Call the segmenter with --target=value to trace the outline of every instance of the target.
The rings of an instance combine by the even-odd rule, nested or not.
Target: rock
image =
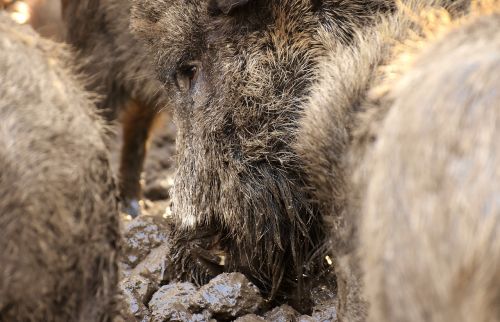
[[[166,243],[152,250],[143,261],[140,262],[130,273],[130,275],[138,275],[142,276],[146,278],[158,286],[164,284],[167,280],[168,275],[169,277],[166,257],[170,248],[170,244]]]
[[[170,200],[161,200],[153,201],[146,199],[144,199],[144,214],[154,216],[159,216],[165,218],[163,219],[167,219],[167,222],[170,226],[170,222],[166,215],[165,215],[167,210],[170,206],[171,202]]]
[[[275,308],[264,315],[266,321],[281,322],[291,322],[296,321],[297,317],[300,314],[288,305],[285,304]]]
[[[177,306],[174,310],[172,310],[170,315],[165,318],[158,320],[153,318],[153,321],[158,321],[187,322],[209,322],[213,321],[211,318],[211,314],[207,311],[203,311],[202,313],[194,314],[185,309]]]
[[[226,319],[235,318],[248,313],[255,313],[261,305],[263,300],[257,287],[248,281],[248,280],[242,273],[223,273],[214,278],[207,284],[202,287],[193,297],[190,305],[198,310],[205,309],[209,310],[217,319]]]
[[[142,321],[150,321],[150,313],[145,304],[149,301],[149,299],[156,289],[154,287],[150,281],[143,277],[139,276],[130,276],[132,277],[124,278],[120,283],[120,287],[124,298],[124,302],[127,303],[124,314],[129,320],[133,320]]]
[[[329,302],[331,303],[326,303],[318,307],[315,307],[313,312],[312,317],[314,321],[322,322],[326,322],[337,321],[337,317],[336,306],[334,301]]]
[[[314,307],[320,306],[325,304],[329,305],[329,304],[334,302],[336,298],[337,290],[336,280],[335,273],[332,266],[330,267],[318,277],[314,284],[315,285],[310,292],[311,293],[310,297],[312,301]]]
[[[266,321],[265,319],[261,317],[254,314],[249,314],[244,316],[243,316],[235,320],[235,322],[257,322]]]
[[[318,322],[312,317],[307,315],[304,315],[300,316],[297,320],[297,322]]]
[[[157,291],[157,287],[150,280],[146,278],[141,276],[136,276],[134,275],[129,277],[122,280],[120,284],[121,288],[128,290],[142,303],[147,304],[151,298],[153,294]]]
[[[123,242],[123,262],[131,268],[133,268],[140,262],[150,253],[152,249],[168,242],[168,236],[170,229],[170,227],[167,220],[160,216],[141,216],[125,224]]]
[[[184,283],[171,283],[160,288],[152,297],[149,303],[149,307],[152,317],[152,321],[156,321],[160,322],[165,321],[192,321],[205,321],[197,314],[193,315],[189,309],[190,298],[196,293],[196,289],[194,285],[185,281]],[[210,318],[209,314],[206,314],[207,317],[206,322]]]

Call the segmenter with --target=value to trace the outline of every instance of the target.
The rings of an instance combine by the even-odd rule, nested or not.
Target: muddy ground
[[[302,315],[286,304],[273,307],[264,300],[255,286],[239,273],[222,274],[213,279],[210,283],[199,288],[190,283],[172,282],[167,281],[168,269],[166,255],[170,246],[169,235],[169,189],[173,183],[175,147],[175,127],[166,119],[157,128],[157,132],[150,146],[143,176],[144,195],[143,214],[135,219],[122,215],[124,241],[123,245],[122,268],[123,275],[121,286],[126,307],[124,313],[129,321],[284,321],[336,321],[334,290],[325,285],[319,285],[314,289],[312,299],[315,307],[310,315]],[[118,164],[118,148],[120,143],[118,138],[114,154],[114,166]]]

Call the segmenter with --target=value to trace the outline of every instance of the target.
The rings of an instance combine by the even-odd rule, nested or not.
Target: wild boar
[[[66,40],[77,49],[83,65],[82,69],[92,80],[86,88],[100,94],[98,106],[109,121],[115,120],[122,110],[123,138],[119,175],[119,185],[124,211],[134,217],[140,214],[139,200],[141,199],[141,190],[140,179],[147,148],[147,142],[155,122],[167,105],[167,98],[160,82],[156,80],[153,66],[142,43],[129,32],[130,8],[130,0],[62,0],[63,18],[66,24]]]
[[[338,43],[348,47],[357,32],[373,23],[379,12],[390,11],[393,1],[317,1],[295,0],[215,1],[211,0],[183,1],[178,0],[136,1],[133,5],[132,24],[133,31],[147,42],[159,77],[173,101],[174,117],[178,129],[177,146],[177,170],[173,191],[173,216],[178,224],[173,237],[177,242],[172,254],[175,277],[202,283],[221,270],[245,272],[271,298],[294,295],[300,301],[307,292],[307,280],[316,275],[324,260],[326,239],[324,219],[307,181],[303,163],[294,148],[305,101],[317,72],[317,61],[330,50],[321,35],[328,32]],[[224,261],[216,256],[223,253]]]
[[[301,136],[296,145],[316,192],[315,196],[325,209],[340,207],[345,211],[332,211],[332,242],[336,263],[340,321],[498,321],[498,310],[492,303],[498,303],[498,258],[492,255],[499,251],[495,238],[499,217],[494,201],[500,190],[495,180],[497,146],[495,139],[498,98],[498,14],[480,18],[475,23],[467,23],[476,13],[469,13],[467,1],[405,1],[394,14],[385,18],[374,28],[356,36],[353,47],[343,47],[331,52],[320,65],[320,80],[313,88],[300,129]],[[437,42],[436,33],[449,29],[453,29]],[[408,64],[408,57],[417,56],[415,64]],[[466,271],[473,275],[469,278],[462,274]],[[474,263],[470,258],[484,258]]]
[[[370,304],[368,321],[440,321],[500,321],[500,140],[500,35],[500,6],[496,4],[497,13],[476,15],[454,25],[443,35],[438,35],[436,40],[421,40],[428,43],[415,56],[414,61],[387,93],[383,104],[387,106],[386,116],[380,121],[375,142],[362,162],[366,172],[364,192],[361,202],[359,257],[362,265],[367,300]]]
[[[109,321],[118,312],[117,289],[118,278],[117,253],[119,249],[118,196],[109,163],[109,158],[105,143],[105,127],[96,112],[91,95],[84,91],[84,79],[76,74],[71,53],[65,46],[40,38],[29,26],[20,26],[10,19],[5,12],[0,12],[0,238],[0,321]]]

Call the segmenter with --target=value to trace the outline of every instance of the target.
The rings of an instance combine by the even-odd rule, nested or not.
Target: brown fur
[[[74,76],[74,63],[66,47],[40,37],[28,27],[21,27],[9,19],[5,13],[0,12],[0,228],[0,321],[108,321],[117,313],[117,252],[119,237],[117,198],[106,147],[103,138],[104,128],[94,111],[95,107],[78,78]]]
[[[79,51],[84,65],[84,71],[94,80],[87,86],[90,90],[98,92],[102,98],[98,103],[99,107],[104,110],[109,121],[116,118],[119,110],[124,108],[123,127],[124,136],[120,166],[120,189],[125,211],[134,216],[138,215],[140,210],[138,203],[141,196],[140,177],[147,149],[147,142],[152,128],[161,109],[165,108],[167,104],[167,98],[160,83],[156,80],[150,61],[142,44],[129,31],[130,7],[130,0],[72,0],[62,2],[64,19],[67,25],[67,41]]]
[[[411,68],[408,73],[401,66],[412,51],[398,45],[426,34],[428,25],[422,25],[420,13],[445,12],[452,21],[467,9],[467,2],[406,1],[394,15],[385,19],[371,31],[359,34],[353,47],[333,51],[320,66],[320,80],[314,87],[301,124],[301,136],[296,146],[304,160],[318,199],[325,209],[333,209],[333,239],[339,291],[339,321],[363,321],[368,313],[366,300],[371,303],[368,321],[498,321],[498,310],[492,303],[498,303],[498,242],[494,237],[498,230],[498,216],[495,201],[499,189],[493,174],[481,165],[490,162],[494,173],[497,146],[495,138],[498,98],[498,18],[486,18],[484,22],[449,35],[453,40],[443,41],[439,50],[422,55],[422,66]],[[349,178],[353,171],[356,185],[351,187]],[[473,133],[485,133],[480,142]],[[448,24],[443,26],[438,23],[435,28],[449,28]],[[466,180],[473,177],[478,181],[473,184]],[[364,285],[367,291],[366,299],[362,297]],[[465,122],[464,134],[459,122]],[[487,210],[486,219],[480,214]],[[476,113],[477,118],[468,115]]]
[[[309,1],[305,0],[251,1],[240,8],[229,10],[214,10],[213,1],[180,1],[176,0],[142,1],[137,0],[133,14],[133,29],[149,43],[160,78],[173,97],[178,130],[178,168],[173,191],[173,213],[179,224],[174,236],[178,246],[172,257],[179,279],[193,276],[201,283],[218,270],[207,250],[222,248],[227,254],[225,269],[245,271],[272,298],[280,291],[291,294],[290,287],[304,296],[304,276],[314,275],[325,253],[323,220],[307,186],[302,162],[294,149],[303,103],[309,94],[311,82],[316,76],[318,59],[326,54],[328,49],[320,36],[327,31],[338,44],[349,45],[353,39],[354,31],[369,25],[378,11],[389,9],[391,1]],[[210,269],[191,270],[195,264],[203,261]]]
[[[338,312],[340,321],[364,321],[367,314],[367,305],[362,296],[361,273],[359,261],[355,255],[357,235],[356,210],[348,208],[348,202],[354,202],[356,196],[350,192],[349,168],[355,166],[346,159],[352,140],[353,132],[356,128],[355,117],[361,110],[369,105],[366,94],[369,87],[378,81],[378,66],[390,59],[391,49],[394,43],[388,41],[389,37],[396,39],[405,37],[411,23],[396,13],[372,29],[356,34],[354,46],[348,47],[336,44],[335,38],[328,32],[322,34],[325,42],[331,44],[331,48],[319,67],[319,79],[314,85],[312,93],[305,106],[300,129],[301,135],[296,143],[295,148],[304,161],[309,184],[313,187],[314,196],[325,214],[330,214],[328,223],[332,230],[331,240],[334,254],[338,288]],[[368,134],[367,142],[359,144],[370,143]],[[352,161],[359,160],[357,155]]]
[[[500,321],[500,175],[499,171],[500,147],[500,14],[477,18],[450,32],[424,49],[412,66],[389,92],[390,110],[381,124],[377,140],[365,162],[368,170],[365,196],[362,204],[361,239],[360,250],[365,276],[366,293],[370,303],[369,321],[485,321]]]
[[[248,0],[214,0],[214,6],[225,14],[227,14],[233,10],[245,5],[250,1]]]

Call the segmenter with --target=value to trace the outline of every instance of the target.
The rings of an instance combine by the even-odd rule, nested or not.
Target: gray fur
[[[104,139],[105,128],[96,113],[93,101],[83,89],[82,81],[74,74],[74,62],[67,48],[51,41],[42,39],[31,28],[18,26],[4,13],[0,12],[0,225],[0,321],[109,321],[117,312],[117,251],[119,244],[119,229],[116,192]]]
[[[140,187],[139,182],[147,147],[146,143],[159,112],[167,107],[167,98],[161,84],[156,79],[149,55],[145,51],[143,44],[129,32],[130,8],[130,0],[72,0],[62,1],[63,17],[67,26],[66,40],[78,50],[83,66],[83,71],[91,77],[92,81],[87,88],[100,94],[101,98],[98,102],[98,107],[103,110],[109,121],[118,116],[118,111],[125,109],[123,120],[124,142],[122,150],[120,174],[120,189],[125,206],[134,216],[138,213],[132,209],[140,197]]]
[[[372,146],[391,106],[383,103],[384,95],[373,95],[382,88],[389,74],[381,67],[393,63],[395,45],[424,30],[413,14],[423,9],[446,7],[452,16],[458,17],[467,11],[469,1],[404,0],[405,7],[379,17],[375,9],[360,1],[253,1],[240,10],[223,14],[202,1],[185,2],[172,0],[136,1],[133,13],[133,29],[148,42],[161,80],[174,98],[179,136],[178,140],[179,166],[174,188],[174,217],[179,221],[175,236],[179,248],[173,254],[175,267],[180,271],[179,278],[193,278],[203,281],[217,270],[213,253],[224,251],[230,257],[223,269],[246,271],[271,297],[280,291],[288,292],[290,286],[301,293],[304,287],[302,273],[316,274],[315,270],[308,271],[308,264],[317,268],[323,255],[326,223],[332,225],[332,242],[339,288],[339,321],[364,321],[368,314],[367,300],[376,304],[383,288],[363,296],[364,280],[368,291],[377,284],[368,278],[363,279],[363,272],[371,269],[369,264],[362,265],[374,242],[370,235],[359,231],[360,220],[364,220],[365,180],[371,179],[366,163],[372,156]],[[209,269],[191,272],[202,261]],[[380,159],[379,163],[389,170],[391,165]],[[378,204],[372,204],[370,211],[375,211]],[[382,197],[385,191],[374,189]],[[353,174],[357,183],[351,184]]]
[[[498,138],[500,134],[500,14],[480,17],[450,32],[424,49],[410,69],[387,94],[390,108],[380,126],[376,141],[363,164],[367,170],[365,194],[362,204],[362,218],[360,228],[360,252],[367,297],[370,303],[369,321],[429,321],[433,322],[456,321],[500,321],[500,142]]]
[[[301,0],[253,1],[227,15],[211,8],[210,1],[161,0],[157,1],[135,1],[132,27],[149,45],[160,78],[173,98],[178,129],[178,166],[173,193],[173,212],[178,224],[175,237],[179,247],[173,255],[179,278],[193,278],[203,283],[218,270],[213,264],[210,270],[194,269],[200,261],[215,262],[209,253],[223,250],[228,256],[224,270],[243,270],[272,298],[278,293],[290,297],[297,293],[299,298],[306,294],[305,276],[315,276],[326,252],[323,219],[307,185],[302,162],[293,148],[304,101],[309,94],[312,80],[316,77],[318,59],[326,54],[328,49],[321,38],[321,30],[330,32],[339,44],[350,45],[355,31],[371,24],[378,11],[389,9],[391,1],[309,1]],[[193,66],[197,66],[198,74],[191,89],[183,90]]]
[[[498,147],[495,139],[498,99],[498,18],[483,18],[485,22],[452,33],[422,55],[420,63],[402,74],[394,47],[423,32],[425,27],[416,18],[425,9],[447,7],[452,17],[460,17],[467,9],[467,1],[407,1],[405,10],[399,10],[369,31],[359,34],[353,46],[334,51],[320,64],[320,80],[314,87],[301,124],[302,136],[295,146],[305,162],[317,198],[326,210],[332,209],[332,237],[339,291],[339,321],[498,321],[498,309],[491,303],[499,303],[498,277],[498,242],[494,232],[498,230],[498,209],[494,207],[499,188],[494,177],[498,164],[495,160]],[[456,172],[460,163],[461,170],[471,174],[478,182],[461,183]],[[470,282],[456,271],[464,271],[467,267],[473,271]],[[485,205],[492,205],[486,221],[483,215]],[[469,256],[478,256],[483,260],[467,262]],[[493,172],[481,166],[489,162]],[[424,211],[423,205],[432,206]],[[409,221],[421,224],[409,225]],[[453,285],[464,290],[453,289]]]

